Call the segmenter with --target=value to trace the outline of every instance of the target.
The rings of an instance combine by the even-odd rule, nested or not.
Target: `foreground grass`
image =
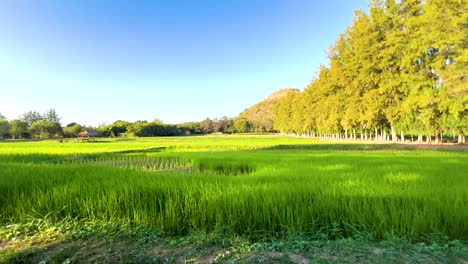
[[[468,259],[468,248],[466,242],[456,240],[452,241],[443,236],[433,237],[426,241],[414,244],[407,240],[389,235],[385,240],[376,241],[365,235],[330,240],[328,232],[320,232],[307,236],[297,236],[280,239],[270,239],[262,241],[252,241],[242,236],[226,233],[226,230],[216,230],[210,233],[200,232],[192,232],[184,236],[171,236],[155,229],[135,228],[124,226],[109,225],[108,223],[95,223],[70,221],[52,225],[43,219],[37,219],[31,223],[0,228],[0,235],[4,236],[0,243],[0,263],[299,263],[466,263]]]

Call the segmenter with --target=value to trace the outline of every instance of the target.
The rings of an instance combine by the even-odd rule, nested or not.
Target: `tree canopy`
[[[467,73],[468,59],[468,42],[466,38],[468,34],[468,8],[465,1],[457,0],[385,0],[370,0],[369,15],[361,10],[356,10],[352,25],[344,33],[339,36],[328,52],[329,64],[320,66],[316,76],[301,94],[285,96],[274,106],[274,115],[275,129],[285,133],[310,134],[343,138],[356,138],[356,133],[360,133],[361,137],[383,140],[390,138],[394,141],[404,140],[404,134],[417,134],[420,141],[424,134],[429,142],[432,134],[437,142],[443,134],[460,134],[460,139],[464,141],[464,134],[468,129],[468,77]]]

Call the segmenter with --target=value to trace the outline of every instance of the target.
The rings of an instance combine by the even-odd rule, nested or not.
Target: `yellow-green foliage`
[[[439,232],[451,238],[468,239],[468,156],[465,150],[441,150],[397,149],[389,145],[336,144],[315,142],[308,139],[265,136],[210,136],[206,137],[152,138],[134,140],[91,143],[26,142],[0,143],[0,223],[28,222],[32,218],[47,217],[53,221],[72,219],[98,220],[159,228],[169,232],[184,233],[190,230],[211,230],[219,228],[246,235],[315,232],[320,229],[335,229],[345,236],[361,230],[382,238],[386,232],[416,238],[425,234]]]

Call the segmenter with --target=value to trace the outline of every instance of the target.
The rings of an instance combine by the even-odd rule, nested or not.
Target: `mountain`
[[[281,98],[285,96],[290,92],[301,92],[297,89],[293,88],[284,88],[276,91],[271,94],[264,100],[260,102],[245,110],[237,116],[233,118],[234,122],[245,120],[249,123],[250,131],[253,132],[269,132],[273,130],[273,107],[276,102]]]

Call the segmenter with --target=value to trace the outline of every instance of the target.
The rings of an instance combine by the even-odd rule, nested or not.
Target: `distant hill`
[[[284,88],[276,91],[271,94],[264,100],[260,102],[245,110],[237,116],[233,118],[234,121],[245,120],[249,122],[250,126],[250,130],[253,132],[268,132],[273,130],[273,106],[278,100],[286,95],[290,92],[301,92],[297,89],[293,88]]]

